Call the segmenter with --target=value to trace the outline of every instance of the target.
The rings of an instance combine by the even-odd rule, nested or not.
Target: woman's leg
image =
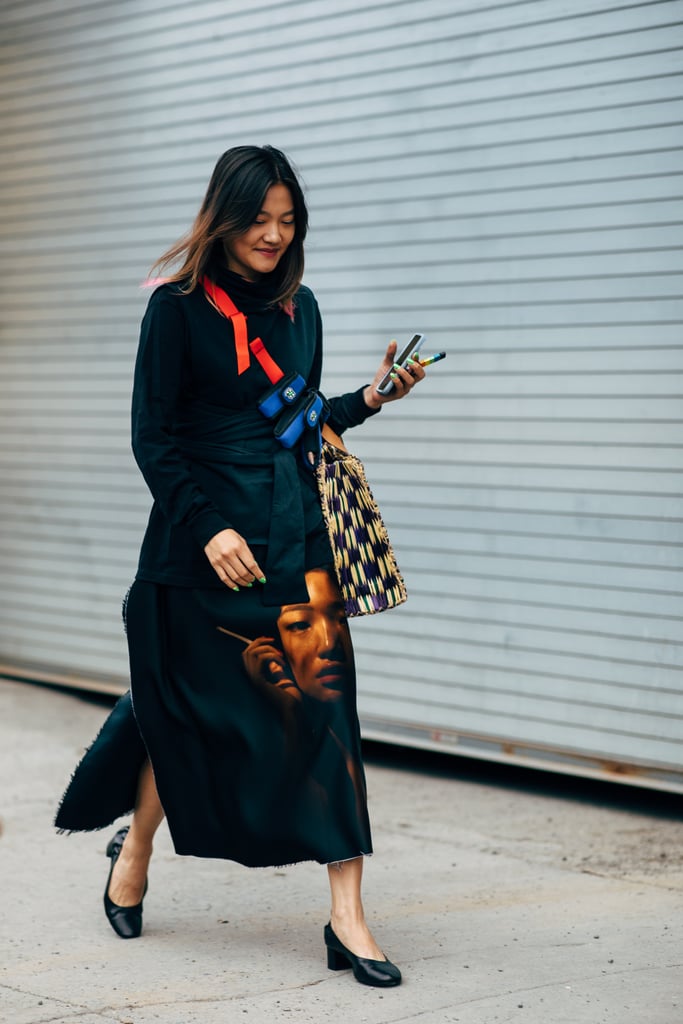
[[[384,955],[377,945],[366,923],[361,898],[361,885],[364,857],[359,857],[351,860],[328,865],[328,871],[331,893],[331,909],[330,922],[333,930],[342,944],[351,952],[357,956],[373,960],[385,960]]]
[[[109,889],[109,898],[119,906],[125,907],[137,905],[142,899],[150,858],[152,853],[154,834],[165,816],[159,799],[151,766],[147,759],[140,773],[136,805],[130,828],[114,866]]]

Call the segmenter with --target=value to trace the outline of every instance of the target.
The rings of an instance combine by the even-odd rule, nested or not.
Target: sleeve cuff
[[[371,408],[365,401],[364,394],[365,388],[369,385],[364,385],[350,396],[352,402],[351,407],[351,411],[356,421],[351,426],[359,425],[367,419],[375,415],[381,411],[382,406],[380,405],[376,408]]]
[[[231,525],[223,519],[219,512],[213,509],[209,509],[201,513],[189,524],[189,528],[195,540],[203,550],[212,537],[223,530],[231,528]]]
[[[356,391],[348,393],[330,400],[331,412],[329,421],[332,429],[340,435],[344,430],[361,424],[369,418],[375,415],[381,410],[381,405],[376,409],[371,408],[365,403],[364,392],[366,385],[364,385]]]

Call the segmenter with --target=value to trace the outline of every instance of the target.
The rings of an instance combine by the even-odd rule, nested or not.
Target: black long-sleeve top
[[[266,373],[252,355],[249,368],[238,377],[233,325],[210,304],[201,287],[186,295],[176,285],[163,285],[152,294],[143,320],[135,371],[132,410],[132,442],[134,455],[154,499],[140,554],[137,578],[176,586],[224,588],[202,549],[221,529],[234,528],[252,545],[267,545],[278,564],[267,565],[266,604],[298,599],[303,585],[303,538],[321,525],[322,519],[314,475],[304,467],[296,451],[287,451],[273,438],[273,425],[258,412],[257,401],[270,386]],[[268,290],[224,270],[213,270],[212,277],[247,317],[249,340],[259,337],[284,373],[297,370],[312,388],[319,388],[322,368],[322,327],[318,305],[311,290],[302,285],[295,296],[293,316],[269,305]],[[364,402],[362,390],[331,399],[330,425],[338,433],[363,421],[374,412]]]

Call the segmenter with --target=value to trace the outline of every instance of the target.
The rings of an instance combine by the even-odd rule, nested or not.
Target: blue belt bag
[[[286,448],[291,449],[301,439],[301,452],[303,461],[307,468],[314,470],[320,461],[321,443],[320,429],[329,414],[329,406],[323,396],[317,391],[309,389],[290,407],[285,409],[278,418],[274,431],[275,438]]]
[[[277,382],[263,395],[258,404],[259,411],[268,419],[272,419],[297,400],[304,390],[306,385],[304,379],[296,371],[292,371]]]

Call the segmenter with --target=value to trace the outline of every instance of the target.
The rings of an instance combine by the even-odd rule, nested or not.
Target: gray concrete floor
[[[65,692],[0,680],[0,907],[0,1019],[7,1024],[277,1024],[283,1022],[462,1024],[679,1024],[683,1019],[683,827],[680,798],[459,761],[371,751],[367,766],[376,855],[366,865],[365,907],[385,952],[404,969],[404,985],[385,991],[361,987],[348,972],[328,972],[321,939],[328,908],[325,871],[316,865],[251,871],[232,863],[175,857],[165,826],[160,832],[151,871],[143,938],[125,943],[116,937],[103,917],[101,901],[108,864],[103,852],[111,832],[58,837],[51,826],[54,809],[76,761],[106,715],[106,706]]]

